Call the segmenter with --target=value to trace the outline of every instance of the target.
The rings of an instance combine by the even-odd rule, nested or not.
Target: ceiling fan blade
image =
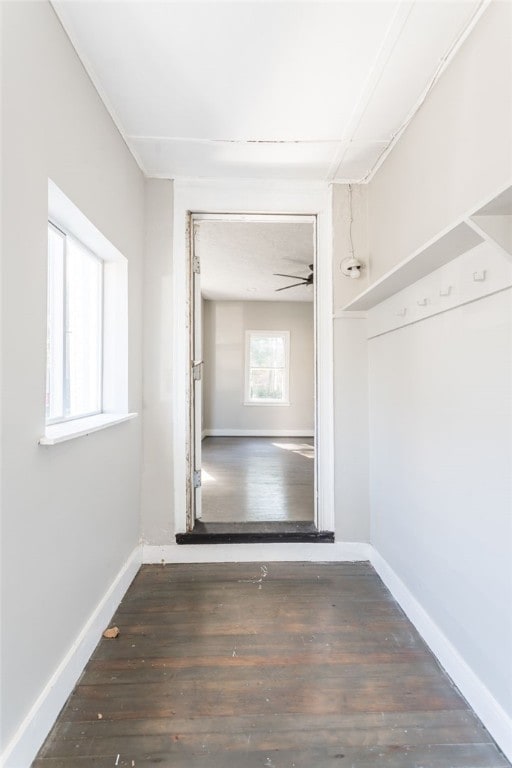
[[[284,288],[276,289],[275,293],[276,292],[277,292],[289,289],[295,287],[304,285],[308,285],[308,282],[306,281],[302,281],[302,282],[283,287]]]
[[[306,279],[305,277],[294,275],[285,274],[281,273],[273,273],[274,276],[281,276],[290,278],[295,279],[300,279],[298,280]]]

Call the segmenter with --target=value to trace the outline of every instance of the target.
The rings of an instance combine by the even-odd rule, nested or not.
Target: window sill
[[[282,406],[286,407],[291,405],[290,401],[275,402],[269,401],[245,401],[243,406],[263,406],[282,407]]]
[[[38,440],[40,445],[52,445],[80,437],[135,418],[139,414],[135,413],[118,414],[120,413],[104,413],[98,415],[51,425],[46,428],[45,435]]]

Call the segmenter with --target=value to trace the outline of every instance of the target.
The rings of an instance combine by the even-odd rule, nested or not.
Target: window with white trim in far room
[[[246,334],[245,398],[245,405],[289,405],[289,375],[290,335],[289,331],[268,331],[248,330]]]

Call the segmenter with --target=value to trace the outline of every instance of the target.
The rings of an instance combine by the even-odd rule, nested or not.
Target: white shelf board
[[[509,186],[482,207],[474,212],[473,216],[508,216],[512,215],[512,186]]]
[[[510,183],[491,198],[488,199],[470,212],[455,225],[441,233],[401,262],[343,307],[341,311],[363,311],[371,308],[467,251],[486,241],[494,243],[509,257],[512,253],[512,187]]]
[[[343,307],[343,311],[367,310],[371,308],[467,251],[483,242],[483,238],[471,227],[463,221],[429,242],[397,265],[355,298]]]

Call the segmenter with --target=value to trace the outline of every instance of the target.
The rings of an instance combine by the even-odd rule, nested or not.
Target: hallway
[[[188,0],[89,2],[0,0],[2,111],[2,323],[0,675],[0,767],[30,768],[45,744],[38,768],[136,768],[149,763],[185,768],[497,768],[512,760],[512,74],[512,0],[266,1],[193,3]],[[122,631],[117,640],[101,640],[113,616]]]
[[[136,768],[157,763],[164,768],[325,768],[335,765],[363,768],[503,768],[509,765],[368,563],[320,564],[305,563],[223,564],[143,566],[111,621],[121,629],[117,639],[102,639],[32,768]]]

